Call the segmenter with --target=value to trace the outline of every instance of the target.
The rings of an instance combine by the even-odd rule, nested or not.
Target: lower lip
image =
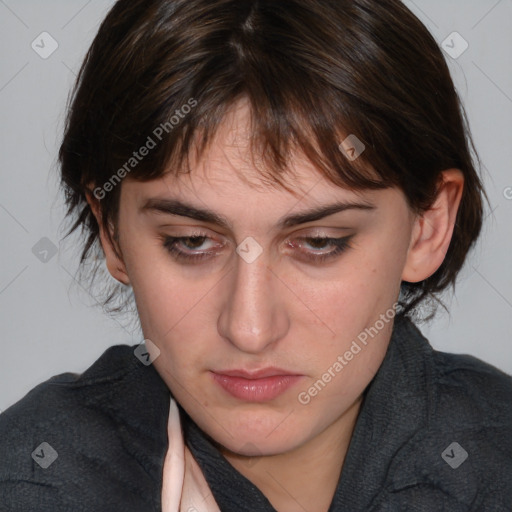
[[[253,402],[263,402],[271,400],[279,396],[299,381],[303,377],[299,375],[284,375],[253,379],[248,379],[240,377],[229,376],[221,374],[212,373],[214,380],[226,391],[234,397],[241,400]]]

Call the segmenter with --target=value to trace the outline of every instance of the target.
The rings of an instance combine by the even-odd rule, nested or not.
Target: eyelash
[[[163,246],[177,261],[189,262],[194,263],[209,257],[214,253],[210,251],[193,254],[189,254],[180,250],[175,246],[180,242],[188,240],[197,240],[204,239],[203,242],[209,238],[205,233],[197,233],[190,236],[184,237],[174,237],[168,236],[164,237]],[[333,259],[338,256],[351,247],[349,243],[353,235],[339,238],[327,237],[301,237],[297,240],[309,242],[313,241],[322,242],[330,246],[334,247],[334,251],[317,255],[310,253],[304,255],[307,260],[314,263],[322,263],[328,260]]]

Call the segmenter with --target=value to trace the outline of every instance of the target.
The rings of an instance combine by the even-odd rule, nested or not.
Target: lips
[[[229,370],[222,370],[211,373],[213,379],[225,392],[238,399],[243,401],[256,402],[263,402],[272,400],[285,392],[303,378],[303,375],[293,374],[283,369],[275,368],[266,368],[261,370],[250,371],[241,369]]]
[[[268,377],[280,376],[284,376],[299,375],[292,372],[282,369],[274,367],[262,368],[264,369],[254,370],[250,371],[250,370],[237,369],[233,370],[225,370],[215,371],[214,373],[227,376],[244,378],[249,380],[254,379],[258,379]]]

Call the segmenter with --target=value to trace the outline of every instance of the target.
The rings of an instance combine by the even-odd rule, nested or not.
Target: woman
[[[433,314],[438,294],[452,285],[480,231],[484,191],[470,154],[470,135],[447,67],[437,43],[412,13],[397,0],[317,0],[119,0],[106,17],[80,71],[59,156],[72,230],[84,229],[83,263],[104,264],[120,285],[104,302],[133,295],[145,343],[110,347],[83,375],[61,374],[40,385],[1,416],[0,500],[6,510],[239,511],[503,511],[511,508],[512,440],[512,378],[480,360],[434,351],[412,320]]]

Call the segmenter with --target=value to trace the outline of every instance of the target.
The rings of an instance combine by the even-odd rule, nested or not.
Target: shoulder
[[[448,428],[465,428],[473,431],[476,429],[502,431],[510,434],[504,447],[510,450],[509,454],[512,458],[512,377],[499,369],[473,356],[447,353],[433,350],[433,371],[432,380],[436,388],[436,393],[432,397],[435,402],[435,412],[438,418],[447,421]]]
[[[493,366],[473,356],[447,353],[431,349],[425,361],[426,420],[422,428],[410,439],[395,461],[395,484],[404,490],[413,483],[416,489],[425,488],[434,489],[453,500],[451,510],[504,512],[512,509],[512,377]]]
[[[134,355],[135,346],[117,345],[109,348],[82,374],[65,373],[55,376],[40,384],[0,415],[0,502],[10,504],[10,511],[102,510],[116,509],[115,495],[122,492],[129,510],[145,510],[137,495],[145,489],[137,489],[137,482],[148,482],[148,470],[137,459],[137,444],[130,441],[143,436],[137,429],[147,430],[139,405],[144,402],[143,394],[145,387],[160,384],[154,368],[147,369]],[[145,502],[146,510],[152,510]],[[157,416],[148,412],[152,418]]]
[[[486,362],[471,355],[450,353],[434,349],[416,325],[410,319],[402,319],[400,326],[401,343],[397,344],[397,352],[402,351],[398,364],[408,364],[408,359],[415,362],[409,366],[408,381],[419,389],[427,403],[429,425],[441,423],[448,429],[456,428],[461,429],[466,428],[472,430],[476,428],[512,428],[512,376]],[[401,380],[403,384],[408,380]]]
[[[464,449],[459,456],[473,459],[467,469],[472,468],[475,486],[481,489],[482,494],[487,493],[492,500],[507,496],[507,508],[512,508],[512,377],[493,366],[472,356],[443,353],[434,351],[434,357],[436,372],[435,381],[437,386],[433,410],[433,423],[441,434],[447,438],[450,434],[454,438],[451,442],[455,450],[455,457],[459,445]],[[453,450],[448,446],[443,456],[446,462],[453,461]]]

